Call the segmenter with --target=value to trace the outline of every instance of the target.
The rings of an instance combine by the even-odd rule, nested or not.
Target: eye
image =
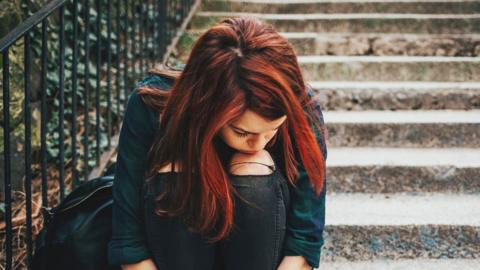
[[[244,137],[248,136],[248,133],[242,133],[235,131],[234,131],[236,135],[240,137]]]

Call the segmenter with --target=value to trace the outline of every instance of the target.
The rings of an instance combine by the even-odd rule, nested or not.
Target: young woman
[[[226,18],[202,34],[195,44],[183,71],[156,71],[140,82],[129,97],[120,134],[113,192],[113,230],[108,249],[109,265],[121,265],[122,269],[163,270],[301,270],[319,267],[325,217],[325,199],[326,191],[325,162],[327,153],[325,141],[326,132],[320,107],[312,97],[314,92],[304,81],[292,46],[269,25],[250,17]]]

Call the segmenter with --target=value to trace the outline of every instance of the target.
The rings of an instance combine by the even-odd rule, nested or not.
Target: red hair
[[[233,206],[232,196],[235,192],[228,179],[228,148],[217,135],[221,128],[239,117],[248,109],[270,120],[274,120],[286,115],[287,119],[272,140],[265,147],[279,149],[286,177],[294,187],[298,177],[298,154],[318,197],[324,184],[325,160],[309,122],[314,122],[319,130],[323,129],[314,116],[305,112],[312,112],[312,98],[307,95],[306,86],[292,45],[275,31],[272,26],[252,17],[236,17],[222,20],[202,34],[194,45],[183,71],[161,71],[157,70],[152,72],[173,78],[174,82],[170,91],[159,91],[150,87],[139,88],[139,93],[146,104],[155,108],[160,112],[160,132],[155,138],[149,153],[149,165],[146,174],[148,181],[155,181],[155,176],[158,169],[168,164],[178,162],[183,167],[175,181],[166,181],[166,191],[157,197],[156,214],[167,217],[182,216],[191,231],[213,234],[208,242],[214,242],[224,238],[229,234],[233,224]]]

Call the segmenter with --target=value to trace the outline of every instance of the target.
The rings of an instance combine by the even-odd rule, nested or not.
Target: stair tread
[[[411,81],[365,81],[361,83],[354,81],[312,81],[308,83],[315,89],[326,88],[335,88],[358,89],[368,89],[372,88],[383,89],[425,89],[432,90],[455,89],[480,89],[480,82],[441,82]]]
[[[250,3],[255,3],[288,4],[298,4],[321,3],[372,3],[370,2],[379,3],[396,3],[400,2],[409,3],[432,3],[432,0],[373,0],[228,0],[227,2]],[[479,1],[477,0],[434,0],[434,2],[449,2],[453,3],[472,2]],[[221,2],[225,2],[225,0],[215,0]]]
[[[456,62],[480,62],[480,57],[458,56],[391,56],[341,56],[319,55],[304,55],[296,57],[300,63],[316,63],[339,62],[377,62],[381,63],[390,62],[406,63],[419,62],[443,62],[447,63]]]
[[[314,32],[279,32],[279,34],[287,38],[302,38],[341,37],[377,37],[400,38],[414,38],[412,37],[421,38],[476,38],[480,38],[480,35],[475,33],[457,34],[451,33],[453,34],[443,33],[439,34],[419,33],[357,33],[353,32],[349,33],[343,32],[324,32],[320,33]],[[205,30],[200,30],[188,30],[194,32],[204,31]]]
[[[334,193],[326,196],[326,203],[327,207],[326,216],[326,224],[331,225],[385,225],[389,226],[408,225],[426,225],[430,224],[441,225],[463,225],[480,226],[480,196],[477,194],[456,194],[434,193],[394,194],[385,195],[379,194],[350,193]]]
[[[403,110],[391,111],[369,110],[362,111],[323,111],[324,117],[326,123],[377,123],[399,124],[412,123],[450,123],[454,124],[459,123],[476,123],[480,124],[480,110]]]
[[[345,167],[346,166],[410,166],[414,167],[429,166],[451,166],[459,168],[480,167],[480,149],[470,148],[396,148],[374,147],[333,147],[328,149],[327,166]]]
[[[373,33],[363,32],[364,33],[352,32],[320,32],[322,33],[314,32],[298,32],[293,31],[289,32],[277,32],[282,36],[289,39],[314,38],[350,37],[367,37],[376,38],[380,37],[395,38],[455,38],[461,38],[476,39],[480,38],[480,34],[472,33],[459,34],[451,33],[387,33],[389,32],[381,33],[377,32]],[[189,29],[185,32],[192,34],[200,34],[206,31],[208,29]]]
[[[453,258],[445,259],[427,259],[420,258],[416,259],[389,259],[391,260],[382,259],[362,261],[347,261],[325,262],[321,262],[321,270],[342,270],[346,269],[355,270],[414,270],[420,269],[425,270],[449,270],[453,269],[472,270],[478,269],[480,263],[480,259],[457,259]]]
[[[329,20],[356,19],[476,19],[480,18],[480,14],[423,14],[417,13],[413,14],[393,13],[314,13],[294,14],[282,13],[284,14],[272,13],[263,13],[241,12],[208,11],[196,12],[196,16],[204,17],[215,16],[245,16],[260,17],[266,20],[318,20],[322,19]]]

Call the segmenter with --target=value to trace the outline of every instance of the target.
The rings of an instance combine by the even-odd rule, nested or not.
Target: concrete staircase
[[[329,149],[325,241],[321,257],[321,269],[480,269],[480,1],[456,0],[306,0],[272,1],[251,0],[247,1],[204,1],[180,41],[177,58],[185,62],[191,46],[201,32],[223,17],[241,15],[257,16],[271,24],[294,45],[306,78],[314,87],[321,102],[329,132],[328,145]]]

